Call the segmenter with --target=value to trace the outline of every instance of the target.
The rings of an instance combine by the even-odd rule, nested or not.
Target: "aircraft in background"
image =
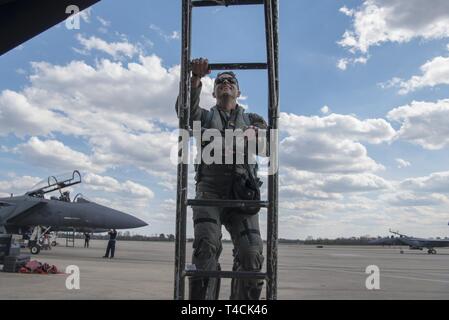
[[[17,234],[24,234],[31,229],[37,226],[45,226],[46,232],[53,231],[104,232],[111,229],[129,229],[143,227],[149,224],[137,218],[123,212],[97,204],[84,198],[81,194],[77,194],[72,201],[69,192],[63,190],[74,185],[81,183],[81,176],[79,171],[74,171],[69,179],[62,179],[53,176],[41,183],[35,188],[24,195],[20,196],[5,198],[0,198],[0,233]],[[39,242],[37,241],[36,247],[29,247],[34,255],[40,251]],[[52,196],[47,200],[44,195],[52,192],[59,192],[59,197]]]
[[[393,234],[399,236],[397,237],[393,236],[379,239],[372,240],[369,244],[378,245],[407,245],[412,250],[423,250],[424,248],[428,249],[428,254],[436,254],[437,252],[434,248],[445,247],[449,247],[449,240],[443,239],[430,239],[411,237],[400,233],[396,231],[389,230],[389,232]],[[403,253],[403,249],[399,252]]]

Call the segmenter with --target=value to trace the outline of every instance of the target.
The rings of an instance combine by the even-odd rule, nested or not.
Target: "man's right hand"
[[[209,70],[209,66],[208,59],[198,58],[200,59],[196,59],[192,60],[191,66],[192,74],[192,82],[191,80],[192,87],[196,87],[195,88],[199,86],[201,82],[201,78],[211,73],[211,70]]]
[[[209,70],[209,66],[208,59],[198,58],[200,59],[196,59],[192,60],[191,67],[192,71],[192,75],[201,78],[211,73],[211,70]]]

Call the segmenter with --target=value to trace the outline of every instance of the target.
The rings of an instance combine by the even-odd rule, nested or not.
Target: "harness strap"
[[[218,224],[218,223],[215,219],[209,218],[199,218],[194,220],[194,225],[196,225],[202,223],[211,223],[219,225]]]
[[[260,236],[260,231],[256,229],[249,229],[242,231],[240,234],[240,236],[243,236],[252,234],[256,234]]]
[[[251,236],[251,234],[258,234],[260,237],[260,231],[255,229],[250,229],[248,223],[248,222],[246,219],[242,221],[244,228],[244,232],[243,230],[240,234],[241,237],[246,236],[250,245],[253,245],[253,240]]]

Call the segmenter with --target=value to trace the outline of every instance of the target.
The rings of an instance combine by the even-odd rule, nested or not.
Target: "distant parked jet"
[[[449,240],[431,239],[417,238],[408,236],[400,233],[396,231],[389,230],[389,232],[400,237],[388,237],[374,240],[370,242],[370,244],[379,245],[408,245],[411,250],[422,250],[426,247],[428,250],[428,254],[435,254],[438,252],[434,249],[437,247],[449,247]],[[400,253],[403,253],[402,249]]]
[[[31,228],[37,226],[42,226],[51,227],[50,231],[71,231],[75,230],[79,232],[101,232],[113,229],[128,229],[142,227],[147,225],[147,223],[137,218],[125,213],[97,204],[86,199],[79,193],[71,202],[69,192],[62,189],[81,183],[81,176],[78,171],[74,171],[71,178],[65,180],[61,180],[55,177],[49,177],[42,186],[34,189],[21,196],[5,198],[0,198],[0,233],[19,234],[23,234]],[[43,195],[59,190],[60,196],[47,199]],[[30,246],[32,253],[38,253],[40,248],[34,248],[35,252]]]

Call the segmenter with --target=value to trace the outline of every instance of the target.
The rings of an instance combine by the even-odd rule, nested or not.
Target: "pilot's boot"
[[[220,245],[217,250],[217,245],[213,245],[208,239],[204,238],[202,239],[196,239],[194,242],[194,249],[192,261],[197,268],[197,270],[219,270],[219,265],[217,261],[220,251],[221,253]],[[219,283],[216,278],[205,278],[191,277],[189,280],[189,295],[191,300],[210,300],[215,299],[216,293],[216,288]]]
[[[259,300],[260,298],[263,287],[263,281],[255,279],[256,280],[240,279],[232,279],[231,284],[231,293],[230,300]]]
[[[189,278],[189,300],[205,300],[208,282],[208,279],[204,278],[196,278],[193,277]]]
[[[190,277],[189,280],[189,300],[219,300],[220,289],[221,285],[221,278],[200,278]],[[221,270],[220,266],[217,270]]]
[[[195,238],[193,244],[192,264],[196,266],[196,270],[202,270],[206,271],[219,270],[218,260],[222,249],[221,242],[221,234],[220,209],[212,207],[206,209],[201,207],[193,209],[194,227]],[[216,278],[211,278],[198,277],[189,279],[190,283],[190,299],[203,300],[215,299],[217,294],[217,287],[219,283]],[[206,196],[202,195],[201,198]],[[213,198],[213,196],[208,196]]]
[[[237,246],[234,250],[234,260],[233,271],[242,271],[259,272],[262,268],[264,258],[262,254],[262,241],[258,232],[254,233],[244,233],[244,238],[237,242]],[[230,300],[259,300],[263,286],[263,281],[256,279],[233,279],[231,282],[231,293]]]

